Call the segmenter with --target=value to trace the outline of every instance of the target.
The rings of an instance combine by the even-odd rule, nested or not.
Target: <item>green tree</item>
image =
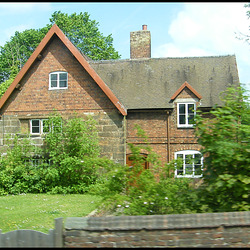
[[[52,14],[52,18],[49,18],[52,26],[55,22],[59,27],[71,41],[81,52],[89,57],[94,60],[101,60],[116,59],[120,58],[120,56],[113,46],[113,39],[111,34],[106,37],[99,31],[98,27],[99,23],[94,20],[90,20],[90,15],[86,12],[78,14],[74,13],[70,15],[57,11]]]
[[[14,78],[31,55],[42,39],[48,31],[48,28],[36,29],[38,30],[32,29],[26,30],[22,32],[15,32],[15,35],[11,37],[10,41],[6,42],[5,45],[0,47],[0,82],[6,81],[10,78]]]
[[[240,32],[236,34],[236,38],[238,38],[238,39],[246,41],[249,45],[250,43],[250,35],[248,34],[244,34]],[[249,20],[250,16],[250,10],[248,10],[247,9],[246,14]],[[244,7],[246,8],[250,8],[250,4],[248,3],[249,4],[245,4]],[[249,27],[249,32],[250,30],[250,25]]]
[[[203,147],[202,152],[205,156],[204,167],[204,182],[201,188],[201,206],[210,208],[213,212],[222,211],[227,211],[248,210],[250,207],[249,203],[250,177],[250,148],[249,144],[250,140],[250,109],[247,101],[246,91],[240,87],[236,88],[231,87],[224,92],[222,98],[224,106],[215,108],[209,112],[209,118],[204,118],[200,113],[196,118],[196,125],[199,144]]]
[[[79,50],[93,60],[97,60],[118,59],[120,56],[113,46],[113,39],[111,35],[105,36],[98,30],[99,22],[90,19],[90,15],[86,12],[78,14],[74,13],[70,15],[57,11],[52,14],[50,19],[50,23],[44,27],[39,29],[31,29],[20,32],[16,32],[5,45],[0,47],[0,84],[11,78],[14,78],[31,55],[53,24],[56,23],[58,26]]]

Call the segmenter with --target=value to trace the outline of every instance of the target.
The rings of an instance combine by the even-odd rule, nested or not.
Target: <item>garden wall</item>
[[[66,219],[64,227],[64,246],[68,248],[71,247],[78,247],[87,248],[91,247],[128,248],[139,247],[137,248],[152,247],[250,247],[250,212],[230,212],[226,213],[214,213],[192,214],[157,215],[147,216],[121,216],[99,217],[70,217]]]

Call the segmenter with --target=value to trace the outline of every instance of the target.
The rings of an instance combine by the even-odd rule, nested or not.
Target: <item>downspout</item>
[[[169,130],[170,123],[170,111],[166,111],[167,115],[167,161],[169,164],[170,160],[170,128]]]
[[[123,124],[124,130],[124,167],[126,164],[126,143],[127,139],[126,141],[127,135],[127,123],[125,114],[123,118],[123,122],[124,126]]]

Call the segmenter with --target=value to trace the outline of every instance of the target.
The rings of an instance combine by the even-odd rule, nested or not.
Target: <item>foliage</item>
[[[71,41],[81,52],[89,57],[94,60],[103,59],[103,60],[112,59],[116,59],[120,58],[119,54],[115,50],[113,47],[113,39],[110,33],[106,38],[98,29],[99,23],[94,20],[90,20],[90,15],[86,12],[82,13],[81,11],[77,16],[76,12],[70,15],[59,11],[55,11],[50,19],[50,23],[53,25],[55,22],[59,27]]]
[[[159,214],[182,213],[187,213],[194,212],[189,207],[189,200],[187,197],[190,190],[190,180],[185,178],[173,178],[174,170],[176,164],[180,164],[179,160],[170,162],[169,164],[163,165],[159,159],[159,156],[154,152],[148,142],[148,139],[144,131],[136,124],[137,134],[144,140],[144,144],[140,146],[132,144],[128,144],[132,153],[131,156],[133,159],[133,166],[128,166],[113,170],[107,179],[106,183],[104,182],[109,188],[104,189],[106,194],[104,203],[101,209],[110,213],[118,215],[124,214],[127,215],[146,215]],[[142,150],[148,152],[147,159],[140,153]],[[149,164],[149,169],[144,169],[144,163],[145,159]],[[116,190],[114,188],[110,194],[110,187],[115,186]]]
[[[239,32],[236,34],[236,38],[240,40],[243,40],[249,44],[250,44],[250,35],[248,34],[244,34],[240,32]],[[246,14],[249,20],[250,16],[250,10],[248,10],[247,9]],[[250,8],[250,3],[246,4],[243,6],[246,8]],[[250,27],[249,25],[249,29],[250,31]]]
[[[47,192],[54,193],[83,193],[87,191],[89,186],[94,184],[99,175],[99,168],[111,164],[110,160],[99,157],[99,149],[97,133],[95,122],[92,117],[88,117],[84,120],[79,117],[74,117],[65,122],[59,114],[55,113],[48,120],[49,133],[45,137],[45,143],[43,148],[34,146],[30,138],[24,139],[20,139],[16,136],[14,140],[10,140],[9,149],[6,156],[0,159],[1,168],[0,185],[0,194],[37,193]],[[35,167],[33,163],[37,157],[41,162]]]
[[[209,112],[210,118],[204,118],[200,113],[196,118],[196,134],[199,138],[199,142],[203,147],[202,153],[206,156],[204,163],[205,167],[204,176],[204,183],[199,191],[201,195],[202,205],[215,211],[230,211],[249,210],[249,199],[250,159],[249,155],[250,151],[249,143],[250,135],[250,110],[245,91],[241,87],[235,88],[230,87],[224,92],[222,98],[224,102],[224,106],[215,108]]]
[[[4,82],[0,84],[0,99],[9,87],[13,81],[14,79],[15,78],[11,78],[9,79]]]
[[[86,12],[78,14],[74,13],[70,15],[55,10],[50,19],[50,23],[44,27],[39,29],[29,29],[22,32],[16,32],[5,45],[0,47],[0,83],[4,82],[10,78],[14,78],[31,55],[53,24],[56,23],[59,27],[79,50],[90,58],[96,60],[118,59],[121,56],[115,50],[113,46],[113,39],[111,35],[105,36],[99,31],[98,27],[99,23],[90,19],[90,15]]]
[[[3,82],[11,78],[14,78],[20,70],[31,55],[42,39],[48,31],[48,28],[44,28],[35,30],[36,29],[31,29],[20,32],[16,31],[14,36],[12,36],[10,40],[5,45],[0,47],[0,82]]]

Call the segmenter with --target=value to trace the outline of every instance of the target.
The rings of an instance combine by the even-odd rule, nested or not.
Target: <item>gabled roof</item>
[[[88,73],[92,78],[99,86],[110,100],[116,107],[122,115],[126,115],[127,111],[120,101],[118,99],[110,89],[101,78],[90,65],[79,51],[70,41],[59,28],[55,23],[48,32],[35,50],[20,71],[10,86],[0,100],[0,110],[4,104],[10,96],[11,94],[25,75],[35,61],[39,56],[42,51],[54,35],[57,35],[58,37],[64,44]]]
[[[189,83],[185,81],[177,91],[172,95],[171,100],[173,100],[182,92],[185,87],[187,87],[198,99],[202,99],[202,97]]]

